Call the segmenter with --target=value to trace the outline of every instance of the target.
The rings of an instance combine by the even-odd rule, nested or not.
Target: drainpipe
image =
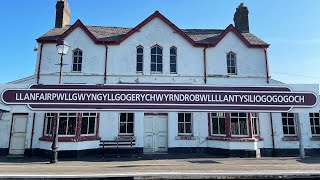
[[[272,142],[272,154],[274,158],[276,155],[275,146],[274,131],[273,126],[273,122],[272,113],[271,112],[269,113],[270,119],[271,132]],[[267,84],[269,84],[270,83],[269,78],[270,78],[269,73],[269,66],[268,59],[267,50],[268,49],[264,48],[264,52],[266,64],[266,76]]]
[[[204,69],[204,83],[207,84],[207,64],[206,55],[206,51],[207,47],[206,46],[203,50],[203,55]]]
[[[264,48],[264,52],[266,64],[266,79],[267,77],[266,81],[267,79],[267,84],[269,84],[269,77],[270,79],[269,74],[269,66],[268,59],[267,50],[268,49]]]
[[[107,69],[108,55],[108,47],[109,46],[105,45],[106,49],[105,54],[105,65],[104,69],[105,67],[104,74],[104,84],[106,84],[107,76]]]
[[[38,66],[37,75],[37,84],[39,84],[40,76],[40,71],[42,59],[42,52],[44,43],[42,43],[40,47],[40,54]]]
[[[30,145],[31,157],[33,154],[33,150],[32,149],[33,143],[34,129],[36,114],[37,113],[33,113],[33,120],[32,125],[31,136]]]

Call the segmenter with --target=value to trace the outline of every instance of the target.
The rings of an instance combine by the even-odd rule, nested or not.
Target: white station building
[[[56,26],[37,39],[38,45],[35,74],[0,86],[2,97],[0,103],[0,155],[34,155],[50,157],[53,132],[58,121],[59,143],[59,157],[76,157],[93,154],[101,151],[101,142],[105,142],[105,153],[171,153],[175,152],[192,153],[201,152],[224,157],[297,156],[301,147],[307,155],[320,153],[320,122],[318,98],[319,85],[288,85],[272,79],[269,74],[267,49],[270,45],[249,32],[248,9],[242,3],[237,7],[234,16],[234,23],[223,29],[180,29],[157,10],[134,28],[103,26],[86,26],[79,20],[70,25],[70,10],[66,0],[58,0],[56,6]],[[44,88],[47,93],[59,91],[65,87],[69,92],[93,93],[104,88],[120,88],[119,92],[132,91],[130,95],[100,96],[110,101],[140,101],[142,104],[127,104],[123,106],[87,103],[90,108],[85,108],[80,102],[57,107],[54,95],[43,97],[47,105],[25,104],[17,102],[42,100],[38,95],[16,93],[14,98],[6,89],[23,90],[32,89],[32,87]],[[195,95],[191,93],[207,93],[206,88],[215,90],[219,93],[234,93],[232,98],[240,98],[241,103],[256,101],[257,105],[252,104],[238,108],[232,105],[236,100],[225,99],[221,96],[205,96],[208,101],[221,103],[216,106],[193,104],[203,95]],[[70,46],[69,51],[61,57],[57,52],[56,44],[62,40]],[[167,103],[156,103],[158,96],[152,94],[157,90],[168,93],[183,93],[178,99],[174,94],[168,95],[162,94],[161,98],[168,99]],[[266,94],[252,100],[249,96],[241,97],[245,92]],[[172,101],[189,101],[185,104],[170,104],[170,95]],[[268,94],[294,93],[288,96],[268,96]],[[122,141],[131,141],[133,145],[121,146]],[[80,99],[64,97],[65,102]],[[285,106],[277,105],[280,101],[287,103]],[[267,97],[264,106],[261,97]],[[302,105],[307,101],[313,101],[308,105]],[[63,64],[60,69],[61,58],[63,58]],[[310,94],[295,94],[306,92]],[[96,95],[94,100],[100,100]],[[223,105],[222,101],[229,103]],[[275,105],[270,105],[271,100]]]

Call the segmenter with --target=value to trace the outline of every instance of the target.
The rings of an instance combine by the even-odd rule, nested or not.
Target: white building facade
[[[77,84],[103,84],[154,85],[223,86],[227,87],[248,86],[280,86],[284,84],[270,78],[267,55],[267,49],[269,45],[249,32],[248,11],[242,3],[237,9],[234,17],[235,27],[231,24],[225,29],[180,29],[157,11],[134,28],[109,27],[105,26],[86,26],[78,19],[73,25],[69,25],[70,13],[69,7],[65,1],[57,1],[56,27],[37,39],[38,43],[38,51],[35,74],[29,77],[9,83],[11,87],[26,88],[33,84],[56,85],[59,81],[59,69],[60,57],[56,50],[57,41],[64,40],[70,45],[69,51],[63,58],[62,83],[70,85]],[[10,106],[3,103],[0,107],[3,112],[0,122],[0,155],[17,154],[30,154],[49,157],[52,143],[52,133],[59,118],[59,157],[72,157],[97,153],[101,147],[100,140],[107,141],[131,140],[135,142],[132,148],[119,149],[115,146],[109,148],[106,153],[113,153],[117,151],[135,153],[162,153],[181,152],[188,153],[203,152],[218,156],[258,157],[263,156],[297,156],[299,152],[299,124],[304,149],[307,154],[320,153],[320,120],[318,106],[309,111],[273,112],[249,112],[219,111],[205,112],[191,111],[132,111],[128,110],[120,111],[85,111],[71,112],[62,110],[58,112],[41,112],[33,111],[24,106]],[[318,85],[309,85],[311,91],[318,92]],[[291,86],[292,89],[299,90],[300,86]]]

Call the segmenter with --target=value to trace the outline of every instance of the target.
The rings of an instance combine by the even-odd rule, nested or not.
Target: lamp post
[[[58,137],[59,121],[59,117],[56,117],[56,126],[53,133],[53,140],[51,148],[52,148],[52,153],[50,163],[56,163],[58,160]],[[58,42],[56,46],[58,54],[60,54],[60,63],[59,80],[59,84],[61,84],[62,78],[62,66],[64,65],[63,62],[63,56],[66,55],[70,47],[67,42],[63,40],[59,42]]]

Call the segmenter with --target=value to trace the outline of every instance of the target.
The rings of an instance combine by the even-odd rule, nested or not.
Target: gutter
[[[203,52],[203,56],[204,70],[204,83],[207,84],[207,64],[206,51],[207,47],[204,47]]]
[[[270,78],[269,73],[269,66],[268,59],[267,50],[268,49],[264,48],[264,52],[266,64],[266,80],[268,85],[269,83]]]

